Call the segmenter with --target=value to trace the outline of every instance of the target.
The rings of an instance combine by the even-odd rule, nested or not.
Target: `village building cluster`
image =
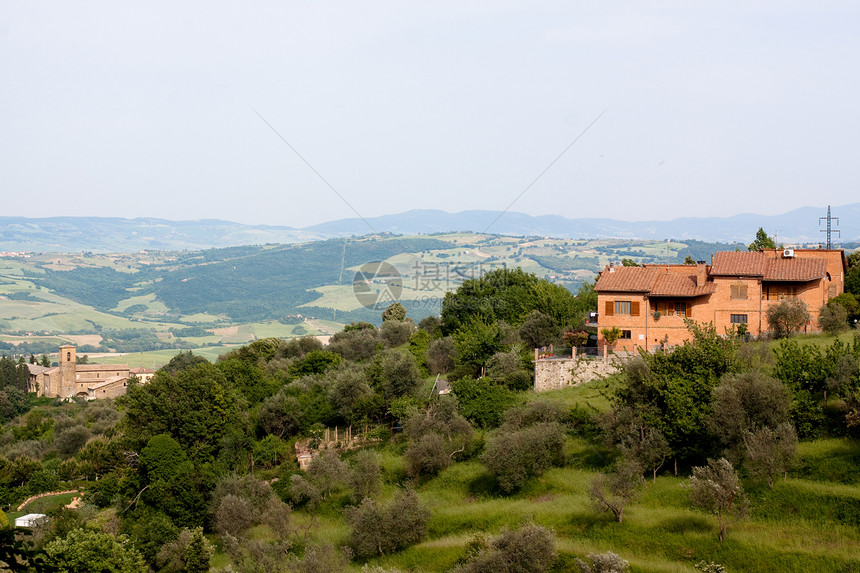
[[[635,267],[609,265],[600,274],[595,286],[598,297],[598,345],[602,348],[608,344],[601,330],[615,327],[621,330],[621,338],[612,346],[613,350],[630,351],[638,349],[652,350],[680,344],[690,338],[685,319],[701,324],[713,323],[718,332],[737,332],[739,327],[755,337],[768,331],[767,309],[790,296],[805,302],[811,317],[805,332],[817,332],[819,310],[829,300],[844,292],[847,260],[843,249],[795,249],[787,248],[742,252],[717,252],[709,265],[700,260],[696,265],[646,265]]]
[[[37,364],[27,364],[30,371],[28,390],[40,396],[64,398],[104,399],[117,397],[126,393],[129,380],[134,376],[142,383],[148,383],[156,371],[151,369],[140,367],[131,369],[128,365],[77,364],[76,347],[72,345],[59,346],[59,365],[52,367],[44,367]]]

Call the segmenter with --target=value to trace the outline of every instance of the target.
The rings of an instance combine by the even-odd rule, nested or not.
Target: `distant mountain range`
[[[475,210],[452,213],[439,210],[412,210],[401,214],[336,220],[299,229],[285,226],[248,225],[218,220],[176,221],[148,218],[133,219],[89,217],[28,218],[20,217],[0,217],[0,251],[63,252],[130,252],[142,250],[192,250],[222,247],[274,243],[291,243],[382,232],[408,235],[453,232],[470,232],[522,236],[541,236],[565,238],[674,239],[692,239],[711,242],[750,242],[760,226],[784,244],[825,242],[824,224],[819,225],[819,217],[826,216],[826,208],[805,207],[775,216],[744,214],[727,217],[690,217],[664,221],[643,221],[631,222],[602,218],[585,218],[569,219],[557,215],[531,216],[524,213]],[[832,207],[832,217],[838,217],[841,236],[833,233],[833,243],[854,243],[860,240],[860,203]]]

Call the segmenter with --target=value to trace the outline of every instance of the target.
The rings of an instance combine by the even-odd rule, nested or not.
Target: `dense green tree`
[[[382,316],[383,323],[391,321],[398,322],[405,321],[407,312],[404,306],[399,302],[395,302],[390,305],[383,311]]]
[[[505,387],[491,382],[486,377],[479,380],[467,377],[451,381],[451,387],[457,399],[458,409],[464,417],[474,425],[481,428],[493,428],[499,426],[505,411],[514,403],[514,395]]]
[[[759,372],[743,372],[724,376],[714,391],[713,410],[710,420],[710,426],[715,434],[719,437],[729,456],[737,462],[742,459],[745,435],[766,428],[773,429],[789,420],[791,409],[792,397],[787,387],[779,381]]]
[[[454,368],[457,354],[455,343],[453,337],[443,337],[430,342],[426,354],[427,365],[430,373],[434,375],[447,373]]]
[[[342,361],[341,355],[328,350],[314,350],[309,352],[291,364],[290,369],[290,375],[297,377],[318,374],[322,374],[329,370],[338,366]]]
[[[494,270],[477,279],[471,279],[464,281],[457,291],[447,293],[443,299],[441,316],[443,332],[449,335],[453,334],[466,325],[475,321],[491,324],[502,321],[518,327],[532,310],[538,310],[550,316],[557,324],[568,324],[576,317],[578,308],[574,295],[568,290],[545,279],[541,279],[518,268],[512,269],[503,268]]]
[[[157,566],[157,557],[164,546],[175,541],[180,531],[169,517],[161,511],[146,507],[128,513],[122,524],[122,531],[127,534],[136,547],[142,554],[147,562],[153,566]]]
[[[382,324],[379,333],[380,337],[387,347],[391,348],[399,346],[406,343],[415,331],[415,327],[413,321],[400,321],[390,320]]]
[[[845,292],[854,295],[859,302],[860,300],[860,249],[847,256],[847,263],[848,263],[844,286]]]
[[[431,337],[426,330],[419,329],[409,336],[409,351],[413,356],[423,375],[428,374],[427,352],[431,342]]]
[[[768,236],[766,232],[760,227],[753,242],[748,247],[748,251],[761,251],[765,249],[773,249],[777,248],[776,243],[772,237]]]
[[[540,348],[558,342],[560,328],[553,318],[545,314],[538,310],[533,310],[527,316],[519,328],[518,332],[521,338],[528,348]]]
[[[179,443],[168,434],[159,434],[150,439],[146,447],[141,450],[139,460],[142,488],[136,497],[147,506],[163,512],[176,523],[185,526],[193,526],[202,525],[205,518],[205,493],[208,488],[205,482],[205,477],[200,474]]]
[[[257,404],[274,393],[277,389],[277,382],[254,361],[231,358],[217,362],[216,366],[224,375],[233,388],[251,404]]]
[[[857,320],[860,319],[860,302],[856,296],[849,292],[845,292],[831,299],[826,303],[829,308],[838,305],[844,308],[846,312],[849,325],[854,326]]]
[[[280,438],[296,433],[301,426],[303,413],[299,399],[290,395],[283,389],[276,394],[264,400],[259,411],[259,423],[264,432]]]
[[[102,572],[131,573],[147,573],[148,569],[142,556],[129,542],[125,537],[116,537],[87,529],[79,529],[69,533],[66,537],[50,542],[45,548],[47,565],[62,573],[83,573]]]
[[[456,352],[456,357],[455,361],[460,375],[477,376],[481,373],[481,369],[490,357],[504,349],[504,332],[501,325],[497,323],[488,323],[476,319],[462,325],[453,335],[453,339]]]
[[[202,528],[195,528],[192,533],[183,556],[183,562],[185,573],[208,573],[210,570],[210,564],[211,558],[214,553],[214,549],[204,537]]]
[[[724,374],[739,371],[740,365],[736,354],[739,343],[736,339],[720,337],[712,325],[703,326],[687,322],[693,339],[669,352],[646,353],[626,363],[624,382],[616,393],[617,407],[624,406],[636,410],[646,426],[660,431],[676,458],[698,457],[711,448],[711,435],[707,422],[711,413],[712,392]]]
[[[192,351],[188,350],[189,351],[181,351],[170,360],[161,370],[173,375],[174,375],[183,370],[199,364],[209,362],[203,357],[198,355],[194,355]]]
[[[14,388],[26,391],[29,378],[29,370],[25,363],[21,361],[17,361],[4,355],[0,360],[0,389]]]
[[[380,353],[375,359],[369,370],[370,380],[374,388],[382,394],[387,401],[403,396],[412,394],[421,383],[422,379],[418,368],[412,355],[389,349]]]
[[[823,332],[830,334],[836,334],[848,329],[848,312],[846,308],[839,304],[825,304],[820,308],[818,320],[819,326]]]
[[[372,325],[368,324],[366,328],[362,327],[353,326],[353,328],[345,327],[342,331],[335,334],[329,339],[328,349],[333,352],[338,354],[347,360],[357,362],[371,358],[382,343],[378,330]]]
[[[140,448],[154,436],[160,434],[168,434],[181,444],[192,460],[205,460],[215,458],[222,446],[222,442],[229,434],[246,431],[239,407],[239,401],[222,372],[214,365],[207,363],[195,365],[180,371],[174,376],[164,371],[159,371],[148,384],[131,387],[126,397],[125,435],[133,447]]]

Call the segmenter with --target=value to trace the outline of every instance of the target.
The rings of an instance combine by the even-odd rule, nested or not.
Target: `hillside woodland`
[[[692,340],[683,346],[634,358],[613,378],[542,394],[531,392],[533,347],[578,340],[596,296],[586,283],[576,294],[521,270],[496,269],[445,296],[440,314],[414,323],[399,302],[385,309],[380,326],[365,322],[350,323],[324,346],[316,338],[262,339],[227,353],[212,363],[190,352],[179,353],[146,385],[132,384],[127,395],[114,401],[61,403],[24,394],[16,360],[3,361],[0,407],[5,422],[0,435],[0,501],[9,518],[41,509],[50,519],[32,531],[0,529],[0,558],[10,570],[37,571],[431,572],[660,571],[848,571],[860,568],[860,339],[840,315],[832,334],[756,341],[690,323]],[[20,507],[32,495],[71,490],[81,493],[45,497]],[[438,380],[446,378],[452,392],[439,395]],[[81,495],[79,507],[65,507],[71,497]]]

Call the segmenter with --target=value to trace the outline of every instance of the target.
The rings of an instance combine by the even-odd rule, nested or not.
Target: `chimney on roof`
[[[704,261],[698,261],[696,269],[696,285],[699,287],[704,286],[707,279],[707,266]]]

